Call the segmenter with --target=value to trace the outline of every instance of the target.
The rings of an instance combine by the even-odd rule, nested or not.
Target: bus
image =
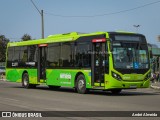
[[[151,73],[150,66],[149,57],[149,53],[146,39],[144,35],[136,33],[126,32],[106,32],[84,33],[72,32],[63,34],[51,35],[44,39],[24,41],[18,42],[12,42],[8,43],[7,51],[6,56],[6,80],[13,82],[20,82],[24,88],[33,88],[37,86],[42,84],[47,86],[52,89],[57,89],[61,87],[70,87],[75,89],[78,93],[82,94],[86,93],[91,89],[97,90],[110,91],[114,94],[120,93],[122,89],[148,88],[150,84]]]

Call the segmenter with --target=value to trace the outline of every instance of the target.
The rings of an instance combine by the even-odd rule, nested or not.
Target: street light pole
[[[41,27],[42,35],[42,39],[44,39],[44,21],[43,10],[40,11],[37,6],[36,6],[32,0],[31,1],[32,3],[37,10],[41,16]]]

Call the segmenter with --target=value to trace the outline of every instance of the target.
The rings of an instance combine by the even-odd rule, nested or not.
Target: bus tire
[[[81,74],[77,77],[76,82],[76,89],[78,93],[83,94],[87,93],[88,91],[86,87],[86,81],[84,75]]]
[[[118,94],[123,90],[121,89],[115,89],[111,90],[112,94]]]
[[[24,73],[22,79],[22,86],[25,88],[35,88],[36,86],[37,85],[29,84],[29,77],[28,73]]]

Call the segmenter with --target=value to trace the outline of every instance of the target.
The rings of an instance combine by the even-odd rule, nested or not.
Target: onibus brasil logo
[[[42,114],[39,112],[2,112],[2,117],[8,117],[6,118],[13,117],[42,117]]]

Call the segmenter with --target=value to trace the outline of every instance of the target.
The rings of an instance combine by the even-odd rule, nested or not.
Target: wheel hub
[[[83,80],[79,80],[78,88],[80,89],[84,88],[84,81]]]
[[[28,83],[27,78],[24,78],[24,84],[26,87]]]

